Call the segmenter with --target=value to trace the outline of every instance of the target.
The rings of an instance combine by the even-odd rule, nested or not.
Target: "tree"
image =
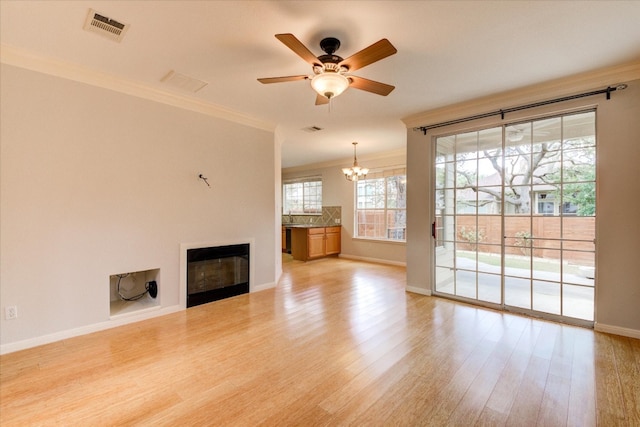
[[[550,186],[557,202],[562,200],[563,204],[569,203],[577,206],[577,215],[586,216],[595,214],[595,154],[593,138],[588,137],[579,139],[563,144],[559,141],[551,141],[534,144],[513,145],[508,147],[503,160],[501,148],[474,153],[458,155],[456,183],[456,189],[468,189],[490,195],[496,203],[501,203],[503,195],[499,189],[488,186],[482,182],[488,180],[487,165],[491,166],[490,173],[504,178],[504,198],[505,204],[511,205],[513,213],[531,213],[532,186]],[[478,157],[477,163],[468,160],[474,156]],[[471,167],[464,166],[471,163]],[[483,162],[485,167],[480,166]],[[560,187],[564,184],[564,189]]]
[[[531,213],[531,184],[551,183],[551,171],[558,162],[559,151],[557,149],[558,142],[547,142],[539,144],[538,151],[531,153],[531,148],[524,145],[510,147],[502,163],[502,148],[481,151],[481,160],[486,160],[493,167],[493,172],[504,178],[505,189],[504,194],[504,202],[513,206],[514,213]],[[471,171],[457,168],[458,179],[457,188],[469,188],[476,192],[481,192],[491,195],[496,202],[500,202],[503,196],[501,192],[494,188],[483,186],[481,182],[483,176],[478,174],[475,170]]]
[[[576,207],[576,216],[595,216],[595,171],[593,167],[579,167],[571,171],[572,176],[568,179],[575,181],[564,185],[562,191],[556,190],[557,197],[561,196],[564,204],[569,203]]]

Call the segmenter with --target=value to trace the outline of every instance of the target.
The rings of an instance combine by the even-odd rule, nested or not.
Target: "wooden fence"
[[[583,263],[594,263],[595,217],[570,217],[548,216],[523,217],[519,216],[505,216],[505,253],[516,255],[529,255],[533,250],[533,256],[543,258],[560,259],[562,253],[563,260]],[[473,250],[476,242],[480,252],[501,253],[501,216],[493,216],[457,215],[456,238],[461,249]]]

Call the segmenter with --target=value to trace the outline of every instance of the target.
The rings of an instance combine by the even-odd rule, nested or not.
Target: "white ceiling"
[[[358,141],[358,156],[364,158],[372,153],[403,149],[407,134],[401,118],[446,105],[578,73],[640,59],[640,1],[184,1],[54,1],[0,0],[0,42],[6,46],[50,59],[78,65],[121,79],[171,92],[160,80],[171,70],[208,82],[206,88],[187,96],[273,124],[283,138],[282,167],[291,167],[352,157],[352,141]],[[397,86],[387,98],[351,88],[333,100],[332,107],[314,105],[315,95],[307,81],[262,85],[256,78],[310,74],[312,68],[273,36],[278,33],[293,33],[314,53],[320,56],[319,40],[329,36],[339,38],[342,44],[337,54],[345,58],[383,38],[389,39],[399,53],[358,70],[352,74]],[[119,44],[82,29],[89,8],[131,26]],[[311,126],[322,127],[321,132],[309,133],[301,129]]]

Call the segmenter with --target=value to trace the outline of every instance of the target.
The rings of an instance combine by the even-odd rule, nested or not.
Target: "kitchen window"
[[[402,167],[369,173],[366,179],[356,182],[356,188],[355,237],[379,240],[406,241],[406,169]]]
[[[284,181],[283,186],[283,214],[287,214],[300,215],[305,214],[320,215],[322,212],[322,177],[310,177],[298,178]]]

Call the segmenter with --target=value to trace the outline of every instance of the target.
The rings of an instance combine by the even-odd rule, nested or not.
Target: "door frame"
[[[572,111],[564,111],[526,118],[521,118],[509,122],[488,124],[483,126],[461,128],[461,127],[437,134],[432,134],[430,140],[431,160],[430,164],[431,182],[429,194],[431,202],[430,219],[432,226],[431,246],[432,250],[431,261],[431,295],[456,300],[502,311],[516,313],[558,322],[593,328],[595,323],[597,278],[594,274],[593,295],[593,320],[587,320],[564,315],[535,310],[532,303],[531,308],[524,308],[505,304],[505,250],[506,246],[504,233],[505,227],[504,197],[501,201],[500,221],[502,230],[500,255],[501,259],[500,274],[500,304],[478,299],[478,281],[476,277],[476,299],[463,296],[441,292],[437,290],[436,274],[437,268],[436,260],[439,251],[444,250],[436,245],[437,241],[435,237],[437,212],[435,203],[436,187],[436,160],[437,138],[494,128],[500,128],[502,136],[502,157],[504,161],[505,135],[508,126],[515,124],[592,112],[594,116],[594,123],[596,130],[594,134],[596,138],[594,151],[597,159],[598,146],[597,137],[597,108],[590,106],[576,109]],[[597,246],[594,238],[594,260],[597,260]],[[597,162],[595,162],[596,174],[595,180],[596,192],[598,179]],[[503,171],[501,187],[504,196],[504,175]],[[561,275],[558,285],[562,287],[565,282]],[[529,218],[534,218],[532,205]],[[559,298],[561,305],[563,293],[561,290]],[[458,271],[454,262],[453,272]],[[454,217],[458,215],[454,208]],[[476,264],[476,273],[479,271]],[[531,277],[532,283],[535,278]],[[593,267],[597,270],[595,263]],[[533,291],[530,297],[533,298]],[[478,214],[476,210],[476,218]]]

